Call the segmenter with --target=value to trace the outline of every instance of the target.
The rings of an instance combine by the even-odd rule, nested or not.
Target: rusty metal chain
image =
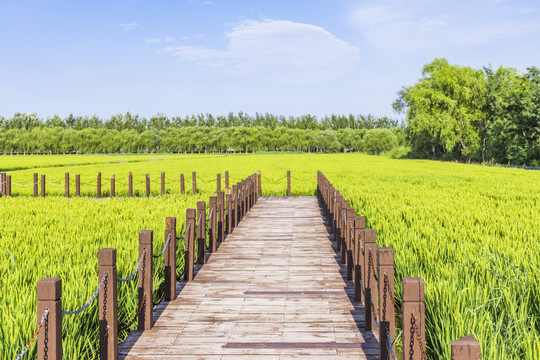
[[[41,328],[43,327],[44,323],[48,317],[49,309],[45,308],[44,312],[42,315],[40,323],[34,332],[31,338],[27,343],[21,352],[16,358],[16,360],[21,360],[22,358],[29,349],[31,346],[35,341],[36,340]]]
[[[371,250],[369,251],[368,262],[368,267],[367,284],[367,288],[370,288],[371,272],[372,268],[371,263],[372,261]]]
[[[378,282],[378,277],[377,272],[374,266],[374,263],[372,259],[372,253],[370,248],[369,253],[369,262],[368,266],[371,266],[371,269],[373,272],[374,279]]]
[[[383,299],[382,314],[382,321],[386,321],[386,311],[387,303],[386,305],[387,299],[387,295],[389,288],[389,282],[388,277],[386,271],[384,274]]]
[[[44,354],[43,358],[44,360],[48,360],[48,343],[49,339],[48,334],[49,326],[49,322],[48,315],[45,319],[44,327],[45,333],[46,334],[44,338],[44,348],[43,352]]]
[[[415,329],[414,324],[415,326],[415,321],[414,312],[413,315],[411,317],[410,324],[411,322],[410,333],[409,353],[409,360],[414,360],[414,337]]]
[[[422,355],[422,360],[427,360],[427,355],[426,355],[424,346],[421,338],[419,329],[418,325],[416,321],[417,320],[413,313],[414,320],[416,320],[412,324],[414,327],[417,337],[417,338],[420,348]]]

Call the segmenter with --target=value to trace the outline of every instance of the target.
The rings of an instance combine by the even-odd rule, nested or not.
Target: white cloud
[[[200,65],[217,67],[222,66],[235,75],[244,75],[249,77],[287,83],[314,83],[339,79],[350,75],[356,71],[359,63],[359,49],[336,37],[321,27],[288,21],[272,20],[262,21],[244,21],[234,26],[230,32],[226,34],[227,44],[224,50],[201,47],[183,46],[166,48],[165,51],[187,61],[195,62]]]
[[[171,37],[165,37],[163,38],[148,38],[144,41],[146,42],[149,43],[156,43],[167,42],[171,42],[175,40],[175,38]]]
[[[132,22],[130,23],[116,24],[115,26],[120,28],[125,31],[130,31],[141,27],[142,26],[138,23],[136,22]]]
[[[440,0],[411,0],[406,2],[395,0],[365,2],[350,13],[350,20],[353,26],[360,30],[366,39],[371,43],[382,49],[399,52],[413,52],[419,49],[445,49],[450,46],[468,46],[493,44],[502,39],[538,31],[540,27],[533,18],[523,17],[523,14],[535,14],[536,9],[511,6],[502,2],[486,0],[456,1],[451,2]]]

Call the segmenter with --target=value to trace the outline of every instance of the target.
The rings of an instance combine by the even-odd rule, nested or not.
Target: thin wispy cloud
[[[168,43],[173,41],[176,39],[173,37],[165,37],[163,38],[147,38],[145,41],[145,42],[150,43]]]
[[[231,31],[225,34],[227,41],[226,46],[222,49],[188,46],[167,47],[164,51],[178,57],[184,61],[193,62],[203,66],[218,68],[223,66],[223,70],[235,75],[286,83],[315,83],[334,80],[349,76],[357,70],[359,59],[360,50],[335,36],[321,27],[313,25],[280,20],[271,20],[257,21],[249,20],[237,24],[232,27]]]
[[[522,35],[540,31],[540,25],[536,17],[537,8],[521,7],[517,3],[510,6],[506,3],[490,0],[463,1],[421,0],[413,0],[405,2],[394,0],[384,0],[364,3],[351,12],[350,19],[351,24],[363,34],[364,38],[374,45],[385,50],[400,52],[413,52],[419,49],[445,49],[451,46],[457,47],[462,46],[489,45],[505,39],[510,39]]]
[[[141,25],[137,22],[133,21],[135,22],[117,24],[113,26],[120,28],[125,31],[131,31],[141,27]]]

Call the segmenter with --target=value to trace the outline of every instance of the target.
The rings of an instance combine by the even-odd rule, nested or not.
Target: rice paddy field
[[[450,342],[468,334],[474,334],[480,340],[483,359],[539,359],[540,353],[540,172],[503,168],[413,160],[397,160],[359,154],[297,154],[202,155],[180,154],[176,155],[114,155],[0,156],[0,170],[12,175],[12,181],[22,185],[33,183],[33,173],[45,174],[48,182],[59,186],[47,184],[47,198],[32,198],[32,186],[12,185],[13,197],[1,198],[0,239],[0,359],[14,359],[33,333],[36,323],[36,281],[46,277],[61,277],[63,282],[63,307],[67,310],[78,308],[91,296],[97,285],[97,251],[105,247],[117,247],[118,276],[127,277],[136,266],[139,230],[154,230],[155,249],[162,249],[166,216],[177,216],[177,233],[183,234],[186,208],[195,208],[197,202],[215,194],[217,173],[229,171],[231,184],[259,170],[262,174],[263,195],[286,195],[286,170],[292,170],[292,195],[315,195],[316,171],[321,170],[356,208],[357,215],[366,216],[366,226],[376,229],[378,246],[392,246],[395,254],[396,296],[400,304],[402,277],[420,276],[425,280],[427,351],[429,359],[450,359]],[[95,303],[79,315],[65,316],[63,324],[64,359],[92,358],[98,342],[98,310]],[[137,304],[136,283],[119,283],[119,309],[120,325],[125,324],[135,315]],[[136,195],[144,194],[144,176],[150,174],[152,191],[150,198],[127,198],[127,175],[133,173]],[[70,173],[72,195],[75,190],[75,174],[81,175],[81,198],[63,198],[64,173]],[[110,177],[115,174],[117,199],[95,199],[97,172],[102,172],[102,196],[108,196]],[[154,299],[158,301],[163,290],[163,259],[154,262]],[[197,171],[198,193],[191,196],[191,171]],[[159,180],[162,171],[166,172],[166,194],[161,198]],[[186,195],[181,195],[178,179],[182,172],[185,176]],[[177,257],[182,265],[183,251],[180,241]],[[35,347],[24,358],[36,358]]]

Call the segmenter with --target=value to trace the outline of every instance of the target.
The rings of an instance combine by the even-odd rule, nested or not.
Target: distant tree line
[[[75,117],[71,115],[63,119],[57,116],[43,120],[35,114],[16,114],[11,118],[0,118],[0,147],[4,154],[63,153],[140,153],[163,152],[222,152],[289,151],[320,152],[363,151],[376,154],[390,151],[397,147],[405,145],[406,139],[405,131],[397,120],[386,117],[343,115],[332,115],[320,119],[311,115],[283,117],[269,114],[250,116],[241,112],[237,114],[230,113],[226,116],[214,116],[210,114],[170,118],[163,114],[158,114],[148,119],[127,113],[115,115],[104,121],[96,116],[90,117]]]
[[[416,84],[402,89],[393,107],[397,112],[406,113],[407,133],[413,156],[418,157],[465,161],[490,162],[514,165],[525,165],[540,166],[540,70],[534,67],[528,68],[526,73],[519,73],[516,69],[501,67],[494,71],[489,67],[479,69],[449,64],[446,59],[435,59],[430,63],[425,65],[422,72],[422,77]]]

